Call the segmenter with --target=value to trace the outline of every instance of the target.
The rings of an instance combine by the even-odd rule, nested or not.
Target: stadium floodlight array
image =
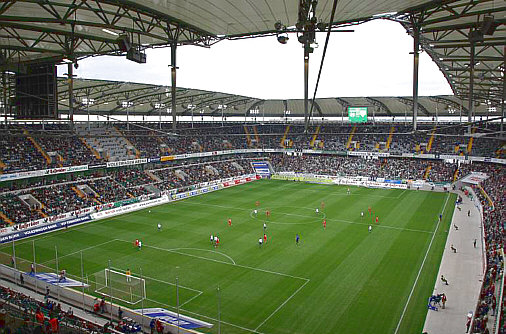
[[[130,275],[128,276],[124,273],[106,268],[104,270],[96,273],[95,274],[96,287],[95,292],[104,296],[112,298],[129,304],[136,304],[144,300],[146,295],[145,280],[141,278]]]

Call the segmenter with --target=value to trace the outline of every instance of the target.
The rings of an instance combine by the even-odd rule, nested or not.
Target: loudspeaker
[[[484,37],[483,33],[479,30],[474,30],[470,32],[468,36],[470,42],[472,43],[481,42],[483,41]]]
[[[126,52],[128,52],[131,48],[132,47],[130,41],[129,36],[127,35],[120,35],[117,40],[118,45],[121,51]]]
[[[499,23],[495,22],[494,17],[491,15],[486,15],[488,16],[484,16],[484,18],[481,24],[480,31],[485,35],[493,35],[496,29],[499,25]]]
[[[127,54],[126,58],[137,63],[146,63],[146,55],[144,52],[134,49],[136,48],[131,48],[127,53]]]

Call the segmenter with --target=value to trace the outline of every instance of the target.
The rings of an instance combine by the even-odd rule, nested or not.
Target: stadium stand
[[[490,316],[497,316],[495,309],[496,309],[498,302],[506,303],[506,297],[501,301],[497,300],[497,292],[501,283],[499,279],[503,261],[504,239],[505,232],[504,227],[504,223],[506,220],[506,207],[504,200],[506,193],[506,169],[501,165],[477,163],[477,164],[463,166],[463,174],[473,171],[486,172],[490,177],[479,186],[475,187],[475,192],[478,196],[483,208],[483,221],[485,245],[487,270],[484,276],[481,291],[475,312],[474,321],[472,328],[473,333],[486,333]],[[499,333],[506,333],[506,327],[504,320],[504,308],[502,308],[501,321],[499,329]]]
[[[464,135],[463,131],[451,127],[432,134],[432,126],[421,126],[421,132],[411,133],[407,126],[400,124],[350,126],[346,125],[331,125],[312,126],[306,135],[302,126],[294,125],[289,127],[289,131],[285,134],[286,126],[282,124],[274,124],[254,125],[255,133],[251,130],[250,144],[245,140],[244,126],[239,124],[213,128],[211,124],[203,123],[192,126],[182,123],[183,128],[179,136],[169,136],[165,134],[132,126],[128,131],[124,125],[92,126],[89,133],[85,125],[76,125],[76,133],[64,125],[46,125],[43,130],[39,126],[11,127],[0,135],[2,164],[0,167],[3,173],[8,173],[74,165],[95,165],[101,162],[154,157],[162,155],[205,152],[232,149],[253,148],[277,148],[284,147],[296,149],[319,149],[335,151],[365,151],[388,152],[392,154],[413,153],[427,153],[467,155],[490,157],[505,157],[504,143],[496,139],[475,138],[470,145],[470,138]],[[162,132],[170,131],[169,125],[163,125]],[[495,131],[495,126],[489,126],[488,130]]]
[[[41,302],[23,293],[15,291],[4,286],[0,286],[0,299],[2,302],[0,308],[3,320],[2,330],[6,333],[11,333],[14,328],[16,333],[59,333],[63,334],[80,333],[125,333],[128,331],[123,330],[121,322],[114,324],[107,323],[102,327],[90,321],[75,315],[71,308],[66,311],[62,309],[60,304],[48,298]]]

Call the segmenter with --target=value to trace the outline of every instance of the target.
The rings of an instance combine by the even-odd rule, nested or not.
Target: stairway
[[[82,142],[93,154],[98,160],[101,160],[101,157],[99,153],[95,149],[90,146],[84,138],[79,138]]]
[[[467,154],[471,154],[472,148],[474,141],[474,137],[470,137],[467,147]],[[476,127],[473,127],[471,131],[471,132],[473,135],[476,131],[477,130]]]
[[[247,147],[250,147],[251,145],[251,137],[247,126],[246,125],[242,126],[244,127],[244,131],[246,135],[247,145]]]
[[[459,168],[456,168],[455,173],[454,171],[453,182],[457,181],[459,174]]]
[[[162,180],[151,171],[146,170],[145,172],[153,181],[157,182],[161,182]]]
[[[385,147],[385,151],[388,151],[390,147],[393,137],[393,135],[395,131],[395,127],[393,125],[390,130],[389,135],[387,139]]]
[[[317,139],[320,132],[321,127],[319,124],[310,142],[310,147],[314,147],[314,144]]]
[[[24,130],[23,131],[23,135],[24,133],[27,137],[27,138],[41,154],[46,160],[46,162],[49,166],[51,164],[52,160],[51,158],[36,141],[33,137],[31,137],[26,129]]]
[[[65,159],[58,153],[56,153],[57,161],[58,166],[61,167],[64,165],[61,163],[65,162]]]
[[[433,144],[435,137],[436,127],[435,125],[431,133],[431,136],[428,142],[426,149],[427,152],[425,153],[429,153]]]
[[[257,129],[257,126],[255,125],[254,124],[253,129],[254,133],[257,146],[258,147],[260,143],[259,137]]]
[[[0,210],[0,217],[2,220],[10,225],[14,225],[15,223],[2,212]]]
[[[46,213],[41,210],[43,209],[37,209],[36,211],[40,214],[45,218],[48,218],[49,217]]]
[[[78,188],[76,186],[72,186],[71,189],[79,196],[77,197],[84,198],[86,197],[84,193]]]
[[[291,125],[287,125],[285,129],[284,134],[281,140],[280,145],[281,147],[286,148],[285,141],[288,133],[290,129]]]
[[[431,169],[432,169],[432,165],[430,164],[429,164],[426,169],[424,173],[424,175],[423,179],[426,180],[427,180],[428,176],[429,177]]]
[[[349,150],[352,140],[357,128],[356,126],[353,126],[352,130],[349,136],[346,146],[346,150]]]

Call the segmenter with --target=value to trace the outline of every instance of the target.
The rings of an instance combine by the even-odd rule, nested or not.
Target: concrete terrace
[[[423,332],[430,334],[459,334],[466,333],[466,327],[467,315],[470,311],[474,313],[480,292],[485,265],[483,256],[484,252],[484,246],[481,231],[481,215],[479,210],[472,201],[461,192],[457,193],[463,197],[463,202],[460,206],[461,210],[455,209],[449,233],[434,289],[433,294],[445,293],[447,297],[446,307],[437,311],[428,310]],[[443,274],[449,284],[445,285],[440,278]],[[451,245],[456,249],[456,253],[452,252]],[[476,238],[476,249],[473,243]],[[472,211],[468,218],[468,210]],[[495,316],[490,318],[495,321]],[[458,226],[458,231],[454,226]]]

